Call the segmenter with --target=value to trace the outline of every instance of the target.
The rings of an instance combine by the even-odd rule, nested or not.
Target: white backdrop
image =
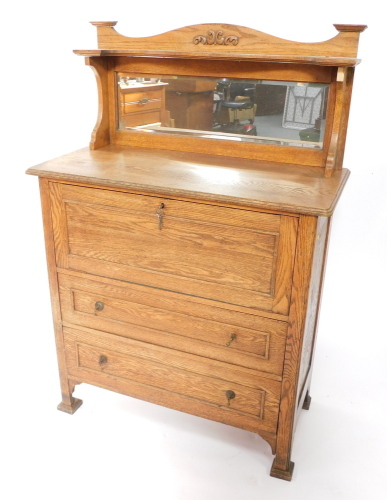
[[[38,0],[19,3],[2,11],[1,119],[2,157],[1,224],[2,299],[1,344],[1,445],[3,458],[1,491],[4,499],[131,499],[206,500],[301,499],[385,499],[383,476],[386,444],[386,329],[384,315],[386,307],[387,192],[385,67],[385,16],[380,13],[382,2],[373,0],[357,5],[350,1],[301,2],[277,1],[211,2],[199,0],[190,3],[71,0],[61,3]],[[37,179],[23,175],[28,167],[87,145],[97,114],[96,86],[92,72],[72,50],[97,47],[95,28],[87,23],[91,20],[119,20],[117,31],[130,36],[146,36],[191,24],[210,22],[232,23],[254,28],[280,37],[301,41],[322,41],[336,35],[332,23],[364,23],[370,26],[361,36],[359,56],[364,60],[356,72],[345,161],[352,173],[337,210],[332,233],[312,388],[312,410],[301,415],[294,445],[295,472],[291,484],[268,477],[272,457],[266,443],[253,434],[84,385],[77,387],[75,395],[83,399],[85,404],[73,417],[55,410],[60,399],[45,261]]]

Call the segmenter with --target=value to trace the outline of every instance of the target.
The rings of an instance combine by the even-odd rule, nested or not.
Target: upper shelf
[[[120,34],[114,29],[116,22],[91,22],[98,30],[98,50],[74,50],[76,54],[87,56],[145,56],[192,59],[223,59],[243,61],[264,61],[347,67],[356,66],[360,61],[357,57],[359,35],[368,27],[364,25],[347,25],[337,24],[333,26],[340,32],[329,41],[310,43],[295,42],[282,39],[249,28],[226,24],[203,24],[190,26],[160,34],[152,37],[140,38],[127,37]]]

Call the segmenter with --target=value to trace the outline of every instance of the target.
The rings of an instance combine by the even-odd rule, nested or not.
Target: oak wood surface
[[[230,204],[263,210],[326,216],[332,214],[349,174],[347,169],[336,172],[328,180],[324,176],[324,170],[300,165],[287,165],[191,153],[131,148],[111,145],[94,151],[83,149],[44,163],[27,170],[28,174],[54,179],[150,193],[166,196],[182,197],[209,203]]]
[[[211,52],[199,53],[176,51],[149,50],[141,49],[82,49],[72,51],[77,55],[89,57],[142,57],[147,56],[152,57],[169,58],[173,59],[177,58],[199,60],[205,60],[209,59],[223,61],[223,60],[232,61],[276,62],[281,63],[289,63],[318,66],[331,66],[352,67],[358,65],[362,60],[355,58],[333,57],[308,56],[292,55],[267,55],[243,53]]]
[[[203,401],[178,394],[156,387],[129,380],[124,380],[103,374],[94,373],[84,370],[81,377],[82,381],[96,386],[104,388],[163,406],[181,411],[226,424],[231,425],[253,432],[257,433],[268,442],[273,450],[275,446],[275,431],[268,431],[263,428],[261,419],[250,415],[233,411],[227,407],[220,407]],[[65,328],[70,333],[75,331],[77,335],[80,330],[72,328]]]
[[[53,205],[57,208],[53,214],[54,230],[58,246],[57,259],[58,266],[81,270],[76,264],[81,261],[88,264],[87,272],[108,277],[120,275],[122,279],[200,296],[233,304],[267,310],[284,315],[288,313],[290,288],[297,222],[293,217],[281,216],[282,221],[278,229],[279,216],[240,212],[235,209],[224,209],[217,212],[215,207],[152,197],[67,186],[58,187],[52,186]],[[163,202],[161,226],[157,215]],[[227,221],[235,218],[235,222],[230,225]],[[247,222],[242,222],[245,213]]]
[[[76,384],[70,380],[65,359],[63,333],[61,320],[62,320],[60,305],[58,282],[55,263],[55,250],[53,238],[52,220],[51,215],[52,215],[48,184],[47,180],[39,178],[43,222],[48,273],[54,330],[58,363],[62,400],[58,407],[62,411],[72,414],[81,406],[82,401],[72,396]]]
[[[330,177],[334,170],[341,169],[344,150],[352,83],[353,67],[358,61],[356,57],[360,33],[366,29],[366,25],[334,25],[339,33],[329,41],[314,43],[302,43],[285,40],[251,29],[234,25],[208,24],[190,26],[147,38],[132,38],[123,36],[116,32],[112,22],[97,22],[99,51],[75,51],[86,56],[86,60],[96,73],[99,92],[99,118],[89,146],[93,149],[107,145],[108,139],[113,145],[201,153],[205,154],[210,148],[213,155],[226,156],[325,168],[326,177]],[[116,75],[128,71],[132,76],[189,74],[206,77],[215,76],[219,78],[231,77],[304,82],[327,82],[334,93],[334,101],[329,95],[329,104],[324,117],[326,121],[323,147],[299,147],[282,142],[251,143],[241,140],[237,146],[230,140],[220,140],[218,136],[204,138],[186,134],[150,133],[141,129],[144,124],[159,124],[163,127],[172,125],[181,128],[188,114],[183,112],[171,116],[153,103],[148,105],[148,111],[140,110],[139,114],[121,113],[122,108],[118,104]],[[211,128],[212,120],[211,94],[205,110],[201,112],[202,119],[199,124],[196,117],[188,129]],[[190,108],[194,105],[178,104],[177,108]],[[203,108],[204,100],[199,99],[198,105]],[[176,97],[182,101],[185,95],[181,94]],[[340,78],[345,73],[349,78]],[[109,122],[109,131],[105,128]]]
[[[70,323],[105,331],[182,351],[276,375],[281,379],[286,331],[287,323],[258,317],[253,320],[248,314],[236,313],[230,314],[210,304],[200,305],[193,303],[189,297],[137,285],[122,283],[118,286],[112,279],[109,284],[59,273],[60,290],[63,320]],[[104,304],[101,311],[95,309],[96,302]]]
[[[316,342],[317,338],[322,296],[326,268],[332,217],[327,219],[323,218],[319,218],[318,225],[318,230],[311,281],[311,287],[307,315],[306,332],[312,339],[311,344],[303,345],[302,362],[307,364],[307,368],[304,380],[300,376],[298,382],[298,411],[296,417],[297,420],[303,408],[304,409],[309,409],[311,402],[310,390],[313,368],[313,363],[316,350]],[[308,329],[313,329],[313,334],[308,333]],[[303,368],[301,363],[301,369]]]
[[[103,25],[96,25],[98,33],[98,43],[100,54],[107,55],[114,54],[114,51],[127,55],[146,55],[166,57],[201,58],[214,59],[223,58],[243,60],[251,58],[257,60],[274,60],[282,58],[286,62],[301,62],[313,64],[332,65],[342,64],[352,66],[356,64],[357,49],[359,34],[366,29],[366,25],[339,25],[339,34],[327,41],[315,43],[302,43],[285,40],[252,29],[234,25],[222,24],[205,24],[190,26],[168,32],[163,34],[145,38],[133,38],[120,35],[112,25]],[[76,53],[84,55],[90,51],[76,51]],[[234,40],[226,40],[231,36]]]
[[[232,379],[236,370],[228,370],[228,366],[219,364],[200,368],[200,360],[193,359],[194,357],[177,351],[149,345],[97,331],[80,331],[75,328],[65,328],[66,357],[70,373],[77,378],[83,372],[94,375],[99,380],[112,377],[116,379],[129,380],[145,385],[155,387],[210,403],[239,413],[251,415],[260,420],[259,426],[264,430],[271,432],[275,431],[279,405],[280,383],[266,378],[255,379],[254,388],[236,383]],[[229,405],[226,393],[227,389],[235,392],[235,398],[231,399]],[[207,373],[198,374],[197,370]],[[101,362],[101,355],[106,358]]]
[[[96,78],[98,93],[98,114],[96,123],[91,136],[91,140],[89,145],[90,149],[96,149],[110,144],[110,130],[109,125],[110,119],[109,117],[111,113],[110,110],[108,96],[108,87],[107,83],[108,79],[108,72],[110,61],[105,58],[93,58],[85,57],[85,64],[91,67]]]
[[[201,311],[205,311],[207,306],[218,309],[225,318],[234,318],[228,322],[232,324],[251,325],[253,329],[255,324],[258,328],[268,320],[273,320],[283,322],[288,321],[288,315],[273,313],[269,311],[260,310],[238,306],[234,304],[213,301],[194,295],[187,295],[192,308],[199,307]],[[58,273],[70,276],[77,277],[81,276],[88,280],[93,280],[101,283],[112,284],[112,279],[101,276],[97,274],[89,274],[85,271],[79,271],[63,268],[57,268]],[[233,316],[234,312],[243,314],[244,318],[242,323],[239,322],[235,323],[237,316]],[[165,297],[170,296],[172,300],[177,294],[168,290],[162,290]],[[141,285],[125,282],[125,286],[131,286],[136,287]],[[117,280],[113,280],[113,283],[117,284]],[[118,282],[123,282],[119,277]],[[79,264],[82,259],[78,259]],[[181,294],[183,298],[185,294]]]
[[[300,216],[293,282],[292,299],[285,352],[284,367],[279,418],[277,433],[276,455],[273,464],[271,474],[289,475],[293,468],[290,458],[295,419],[297,408],[297,394],[301,355],[304,336],[310,284],[313,262],[317,225],[317,217]]]
[[[110,58],[116,72],[124,72],[128,74],[151,75],[191,76],[221,78],[241,78],[261,80],[290,81],[300,82],[331,83],[336,70],[330,66],[313,66],[305,64],[291,64],[267,62],[243,61],[226,61],[206,60],[190,60],[188,66],[186,60],[176,59],[169,59],[146,57],[131,57],[118,56]]]
[[[314,348],[317,325],[317,314],[320,303],[323,274],[323,268],[325,263],[327,242],[330,220],[327,218],[319,218],[317,222],[315,247],[313,253],[313,260],[309,291],[308,304],[303,339],[302,352],[300,362],[300,371],[298,379],[297,402],[298,407],[303,401],[304,389],[309,372],[311,370],[312,356]]]

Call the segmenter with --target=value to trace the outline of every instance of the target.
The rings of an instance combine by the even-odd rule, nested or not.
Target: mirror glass
[[[328,90],[328,84],[314,83],[239,79],[150,75],[142,76],[125,73],[117,73],[118,109],[118,127],[120,131],[142,130],[147,133],[168,134],[226,140],[284,145],[289,146],[322,149],[326,117]]]

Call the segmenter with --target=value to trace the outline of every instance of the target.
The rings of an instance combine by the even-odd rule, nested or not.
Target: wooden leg
[[[271,476],[277,478],[289,481],[291,481],[295,463],[290,461],[287,469],[278,468],[277,466],[276,457],[273,462],[272,467],[270,473]]]
[[[72,396],[76,382],[68,380],[68,376],[64,352],[64,346],[59,294],[59,287],[56,266],[55,243],[53,237],[55,232],[51,215],[50,185],[48,179],[40,178],[39,180],[40,186],[42,209],[47,260],[50,289],[56,346],[62,396],[62,402],[58,405],[58,409],[67,413],[72,414],[81,406],[82,401]]]
[[[310,408],[311,401],[312,399],[310,395],[309,394],[309,390],[308,390],[305,397],[302,407],[302,409],[307,410],[311,409]]]
[[[71,414],[74,414],[81,405],[82,405],[83,401],[72,396],[75,386],[75,382],[68,381],[67,387],[68,386],[67,390],[62,391],[62,401],[57,407],[58,410]]]

